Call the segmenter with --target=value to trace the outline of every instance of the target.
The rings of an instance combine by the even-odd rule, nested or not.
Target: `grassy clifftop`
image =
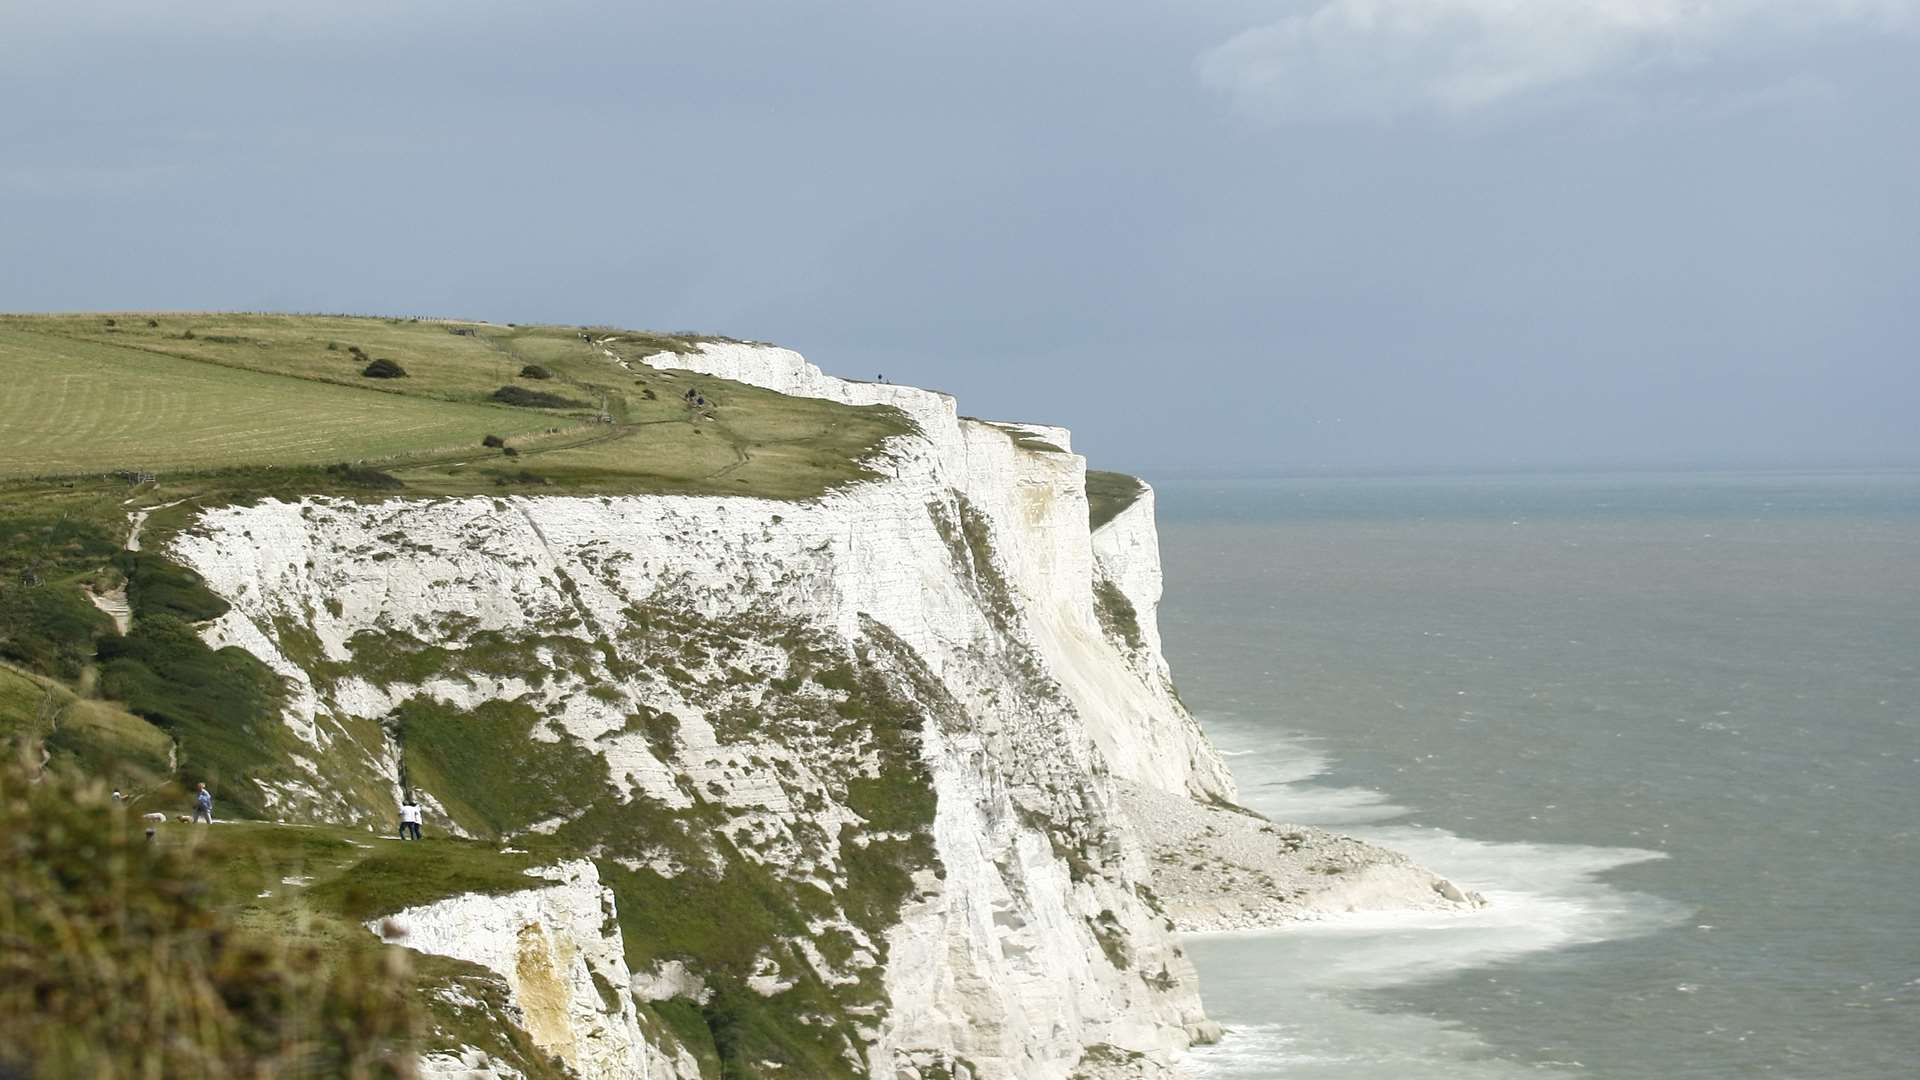
[[[0,375],[9,391],[0,401],[0,481],[149,471],[178,484],[204,475],[353,462],[376,466],[419,495],[539,488],[612,493],[659,492],[805,498],[868,474],[864,463],[886,438],[911,430],[896,410],[794,398],[718,379],[655,371],[636,362],[647,354],[695,349],[700,338],[633,331],[335,316],[121,313],[0,316]]]

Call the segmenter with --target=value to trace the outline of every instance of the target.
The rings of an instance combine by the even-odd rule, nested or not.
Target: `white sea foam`
[[[1491,905],[1474,912],[1367,912],[1342,915],[1277,931],[1193,935],[1186,946],[1199,967],[1211,1013],[1229,1029],[1222,1044],[1190,1052],[1185,1067],[1203,1080],[1247,1080],[1288,1077],[1382,1080],[1387,1077],[1442,1076],[1464,1080],[1573,1075],[1578,1063],[1524,1064],[1499,1059],[1471,1032],[1418,1014],[1380,1011],[1378,1000],[1363,1000],[1362,994],[1484,968],[1497,981],[1497,965],[1534,953],[1643,933],[1678,922],[1688,914],[1680,905],[1606,884],[1598,876],[1607,870],[1665,856],[1642,849],[1479,841],[1440,829],[1384,823],[1407,813],[1379,792],[1308,783],[1325,772],[1329,759],[1311,747],[1276,739],[1237,718],[1214,717],[1207,726],[1222,746],[1243,753],[1234,760],[1246,804],[1277,819],[1341,827],[1357,836],[1400,850],[1463,887],[1483,892]]]
[[[1401,818],[1409,812],[1407,808],[1394,803],[1383,793],[1369,789],[1286,783],[1278,784],[1264,781],[1254,785],[1241,785],[1242,801],[1278,821],[1340,828]]]
[[[1216,738],[1222,756],[1231,760],[1240,787],[1241,801],[1278,821],[1314,824],[1330,827],[1389,820],[1407,814],[1406,808],[1391,803],[1385,794],[1369,789],[1310,784],[1311,780],[1326,773],[1332,764],[1329,756],[1314,747],[1311,736],[1252,739],[1252,725],[1233,714],[1217,713],[1200,716],[1204,728],[1211,733],[1220,729],[1249,736],[1235,745]]]

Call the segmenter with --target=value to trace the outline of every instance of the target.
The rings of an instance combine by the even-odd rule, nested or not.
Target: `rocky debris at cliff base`
[[[1089,1047],[1067,1080],[1166,1080],[1183,1076],[1180,1072],[1169,1072],[1166,1066],[1147,1055],[1104,1044]]]
[[[1151,887],[1163,911],[1179,931],[1194,932],[1264,928],[1355,911],[1430,910],[1469,910],[1486,905],[1484,898],[1438,877],[1401,854],[1319,828],[1280,824],[1243,809],[1210,805],[1136,785],[1122,787],[1122,807],[1149,854]]]

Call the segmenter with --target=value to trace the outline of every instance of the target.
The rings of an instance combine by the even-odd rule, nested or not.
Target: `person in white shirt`
[[[421,809],[409,794],[400,806],[400,838],[405,839],[420,840],[421,836],[420,824],[421,820]]]

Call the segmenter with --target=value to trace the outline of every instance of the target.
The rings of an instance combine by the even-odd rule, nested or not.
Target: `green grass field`
[[[385,393],[222,366],[156,353],[0,328],[0,377],[8,389],[0,404],[0,476],[73,475],[128,470],[163,472],[218,466],[310,464],[351,459],[386,459],[426,450],[476,445],[487,432],[511,436],[553,425],[550,419],[537,413]]]
[[[203,474],[249,472],[246,487],[288,488],[261,470],[357,461],[386,470],[419,495],[496,492],[503,487],[605,493],[662,492],[805,498],[869,475],[864,463],[887,437],[911,430],[895,410],[789,397],[722,380],[653,371],[636,362],[646,354],[694,348],[695,337],[597,328],[627,367],[581,339],[581,328],[327,316],[118,314],[0,316],[0,375],[9,391],[0,401],[0,481],[150,471],[192,495],[207,486]],[[584,406],[532,409],[494,401],[503,386],[553,394]],[[372,359],[388,359],[405,369],[405,378],[373,379],[360,374]],[[480,447],[486,435],[501,436],[515,452]],[[695,409],[680,396],[696,387],[709,406]],[[522,378],[529,364],[547,369],[551,379]]]

